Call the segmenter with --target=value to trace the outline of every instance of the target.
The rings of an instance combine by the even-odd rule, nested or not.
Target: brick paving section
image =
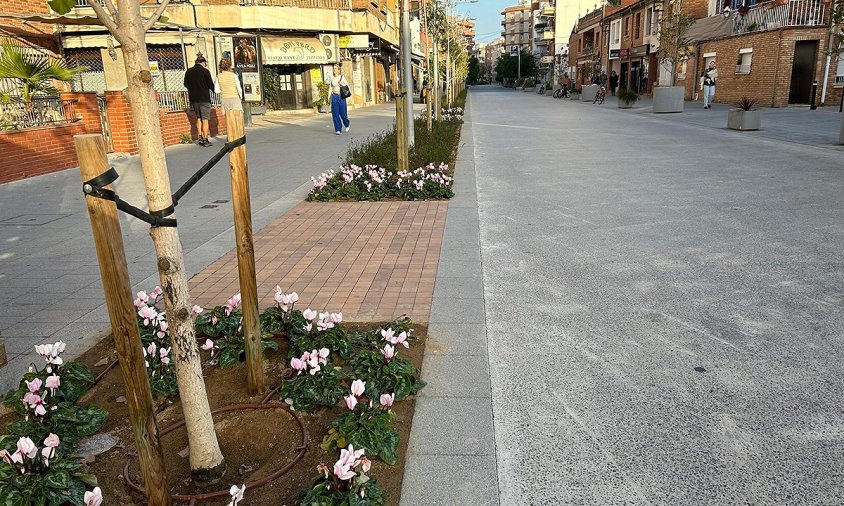
[[[386,321],[406,314],[419,323],[428,322],[448,203],[444,201],[426,202],[379,202],[302,203],[262,229],[254,238],[259,302],[260,309],[273,305],[273,288],[279,284],[285,292],[295,291],[301,296],[296,308],[341,311],[347,321]],[[191,279],[192,296],[203,308],[223,304],[233,294],[239,291],[236,254],[233,249]]]

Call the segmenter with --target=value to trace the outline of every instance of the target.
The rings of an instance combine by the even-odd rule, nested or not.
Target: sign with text
[[[338,57],[337,38],[331,35],[325,34],[318,38],[300,37],[262,36],[262,56],[264,64],[271,65],[314,64],[321,64],[334,63],[339,61]]]
[[[355,34],[351,35],[344,35],[339,37],[339,48],[360,49],[367,49],[370,47],[369,36],[366,34]]]
[[[232,65],[235,70],[246,73],[258,73],[258,50],[257,37],[247,36],[236,36],[232,37],[233,53]]]

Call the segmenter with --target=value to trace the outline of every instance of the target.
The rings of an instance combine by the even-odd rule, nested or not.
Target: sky
[[[463,14],[471,18],[475,18],[476,27],[476,43],[491,41],[499,37],[502,30],[501,19],[501,12],[505,7],[518,4],[518,0],[478,0],[478,3],[472,3],[458,4],[454,9]]]

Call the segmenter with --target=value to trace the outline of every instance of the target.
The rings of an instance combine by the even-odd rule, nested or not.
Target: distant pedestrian
[[[219,72],[215,86],[215,92],[220,94],[221,102],[224,113],[230,110],[237,111],[243,111],[242,102],[243,94],[241,84],[239,78],[232,70],[232,66],[231,61],[227,58],[223,58],[219,63]]]
[[[184,85],[187,89],[191,108],[194,112],[197,118],[196,123],[197,132],[199,137],[198,144],[207,147],[212,145],[208,139],[209,135],[209,121],[211,110],[211,91],[215,89],[215,85],[211,74],[207,68],[207,62],[204,56],[200,54],[195,61],[195,65],[185,72],[184,81]]]
[[[616,88],[618,87],[619,77],[614,69],[609,77],[609,83],[612,97],[616,95]]]
[[[600,83],[600,78],[599,74],[596,73],[592,78],[591,80],[591,84],[594,85],[599,85]]]
[[[428,84],[428,80],[426,77],[423,81],[421,90],[420,91],[420,99],[422,103],[426,103],[428,98],[427,95]]]
[[[342,74],[342,70],[339,64],[333,65],[333,74],[330,79],[331,97],[331,108],[334,127],[336,135],[340,135],[344,126],[347,133],[350,129],[350,122],[348,116],[346,98],[342,96],[343,88],[348,89],[348,83],[346,79]]]
[[[715,93],[718,74],[715,61],[711,60],[707,69],[705,69],[701,77],[701,83],[700,88],[704,93],[704,109],[710,109]]]

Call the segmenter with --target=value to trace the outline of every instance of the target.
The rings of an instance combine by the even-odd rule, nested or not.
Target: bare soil
[[[182,427],[161,438],[171,494],[191,494],[212,492],[260,479],[289,463],[296,455],[302,439],[299,425],[288,412],[280,408],[226,413],[214,416],[218,438],[226,463],[226,472],[220,481],[211,485],[197,484],[190,479],[186,432]],[[134,452],[134,437],[129,422],[124,390],[119,367],[114,367],[79,402],[83,404],[97,404],[108,411],[110,417],[102,430],[118,440],[118,445],[88,462],[89,470],[96,475],[107,504],[143,505],[143,497],[130,492],[124,484],[123,471],[126,463],[130,462],[129,473],[131,481],[143,486]],[[247,491],[242,505],[294,505],[301,489],[309,487],[317,473],[316,466],[322,462],[331,467],[339,456],[338,452],[325,452],[319,446],[332,421],[347,408],[338,406],[300,414],[307,429],[309,441],[305,455],[289,472],[269,484]],[[411,397],[393,405],[396,418],[395,428],[400,434],[399,461],[392,467],[375,458],[370,474],[387,493],[389,505],[398,505],[404,471],[404,463],[416,400]],[[203,370],[211,409],[235,404],[260,403],[264,395],[250,397],[246,389],[246,365],[242,363],[230,369],[208,366]],[[288,345],[287,339],[279,338],[279,351],[268,350],[265,368],[268,387],[275,388],[290,372],[287,359]],[[113,343],[108,336],[78,359],[98,375],[107,368],[103,359],[116,360]],[[159,432],[182,419],[179,399],[157,398]],[[415,324],[413,334],[419,339],[401,354],[421,370],[427,328]],[[343,324],[348,331],[380,328],[378,323]],[[223,505],[229,502],[225,499],[200,504]],[[0,420],[4,426],[14,415],[6,414]],[[269,402],[277,404],[283,401],[275,394]]]

